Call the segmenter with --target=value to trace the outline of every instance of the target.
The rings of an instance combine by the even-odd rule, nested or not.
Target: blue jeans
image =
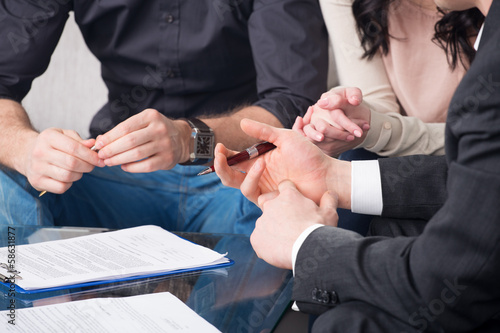
[[[16,224],[24,225],[103,227],[117,229],[149,224],[158,225],[170,231],[187,231],[250,234],[253,230],[256,220],[261,214],[260,209],[244,197],[239,190],[226,187],[222,185],[216,174],[195,176],[204,166],[177,166],[171,170],[137,174],[126,173],[119,167],[96,168],[90,173],[86,174],[62,195],[48,193],[39,198],[38,193],[28,182],[25,177],[11,170],[0,169],[0,225]]]

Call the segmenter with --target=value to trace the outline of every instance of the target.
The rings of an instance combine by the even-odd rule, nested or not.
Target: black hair
[[[484,20],[484,15],[476,8],[460,11],[454,11],[446,13],[440,10],[439,11],[442,15],[441,19],[435,24],[435,32],[433,41],[445,51],[451,68],[455,69],[459,61],[466,69],[472,61],[475,55],[475,51],[471,42],[471,38],[477,35],[480,28]],[[394,37],[389,35],[388,26],[388,18],[389,6],[394,0],[354,0],[352,7],[353,14],[356,22],[358,32],[364,52],[363,57],[370,59],[380,50],[385,56],[389,51],[389,40]]]

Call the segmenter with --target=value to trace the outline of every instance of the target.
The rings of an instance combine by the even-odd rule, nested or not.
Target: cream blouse
[[[362,90],[365,103],[371,107],[371,127],[365,140],[360,146],[384,156],[397,156],[415,154],[444,154],[444,126],[448,105],[454,92],[466,70],[459,66],[453,72],[448,65],[445,52],[431,40],[434,33],[434,25],[439,18],[438,13],[418,6],[406,0],[395,1],[389,7],[389,33],[396,38],[391,38],[389,55],[383,56],[378,54],[371,60],[361,59],[363,52],[355,26],[355,22],[352,12],[352,0],[319,0],[332,45],[340,85],[358,87]],[[407,114],[412,117],[402,117]]]

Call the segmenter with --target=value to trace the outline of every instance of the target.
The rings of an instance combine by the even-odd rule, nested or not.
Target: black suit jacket
[[[417,194],[408,203],[408,193],[398,194],[405,182],[412,183],[410,174],[399,171],[399,181],[384,176],[384,168],[391,163],[411,162],[411,157],[381,163],[384,197],[384,214],[396,217],[410,213],[418,217],[434,213],[421,236],[392,238],[372,237],[364,238],[350,231],[329,227],[318,228],[308,237],[299,251],[295,268],[295,282],[293,296],[302,311],[320,314],[340,304],[351,302],[364,302],[421,331],[469,332],[492,323],[497,328],[494,318],[500,313],[500,1],[493,1],[485,25],[478,53],[471,67],[459,86],[451,102],[446,130],[446,165],[443,170],[443,160],[433,159],[440,171],[430,172],[439,181],[446,179],[446,190],[442,191],[442,184],[433,185],[435,180],[423,182]],[[411,171],[421,179],[426,179],[420,172],[432,158],[422,158],[420,165]],[[428,201],[426,210],[426,196],[433,198],[433,190],[439,189],[438,202]],[[440,180],[439,173],[448,175]],[[392,193],[386,192],[392,185]],[[391,171],[397,170],[392,164]]]

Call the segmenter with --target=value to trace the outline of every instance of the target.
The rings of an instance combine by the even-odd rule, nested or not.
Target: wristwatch
[[[201,165],[206,164],[211,161],[214,157],[215,139],[214,135],[213,130],[209,127],[202,121],[196,118],[192,118],[188,119],[185,119],[192,129],[190,140],[190,159],[186,162],[179,164],[184,165]]]

